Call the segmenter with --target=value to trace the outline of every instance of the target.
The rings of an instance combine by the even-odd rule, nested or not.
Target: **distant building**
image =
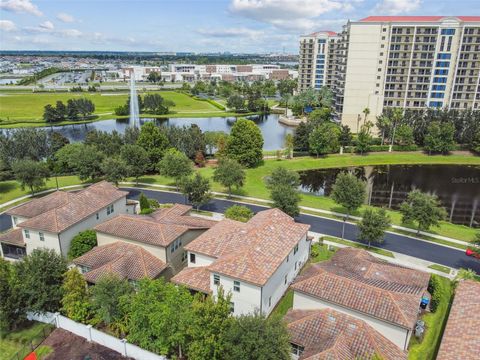
[[[289,216],[277,209],[270,209],[258,213],[246,223],[225,219],[215,225],[186,246],[188,266],[172,278],[173,282],[187,287],[195,291],[217,296],[220,286],[227,293],[232,293],[231,304],[232,312],[236,315],[246,314],[257,311],[268,316],[302,267],[308,260],[310,249],[310,239],[307,235],[309,225],[297,223]]]
[[[426,295],[430,274],[388,263],[376,258],[363,249],[345,248],[337,251],[330,260],[313,265],[297,278],[291,286],[294,292],[293,309],[298,310],[332,309],[357,318],[364,321],[371,326],[401,349],[406,350],[417,321],[422,297]]]
[[[335,107],[338,119],[344,124],[349,125],[353,132],[357,131],[357,120],[365,107],[370,109],[369,117],[373,120],[382,113],[384,108],[421,109],[429,108],[480,109],[480,70],[478,54],[480,53],[480,16],[371,16],[356,22],[350,22],[345,25],[342,32],[336,35],[329,32],[314,33],[300,38],[300,63],[299,90],[309,87],[317,88],[323,84],[331,88],[335,97]],[[329,81],[329,74],[333,80]]]
[[[92,228],[96,225],[119,214],[134,213],[135,204],[126,199],[128,192],[122,191],[108,182],[102,181],[77,192],[56,191],[50,194],[15,207],[6,212],[11,216],[13,228],[0,236],[2,258],[11,259],[18,259],[38,248],[52,249],[66,257],[73,237],[82,231]]]

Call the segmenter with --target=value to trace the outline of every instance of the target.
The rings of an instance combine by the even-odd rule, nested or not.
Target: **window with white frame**
[[[44,234],[45,233],[39,232],[39,237],[40,241],[45,241]]]
[[[113,213],[114,211],[114,205],[112,204],[108,206],[107,207],[107,215],[109,215]]]
[[[213,278],[214,285],[220,285],[220,276],[221,275],[215,274],[214,273]]]
[[[14,225],[17,225],[17,217],[13,217],[13,221]]]
[[[81,274],[84,274],[90,271],[91,269],[90,267],[82,265],[78,265],[79,270]]]
[[[28,229],[24,229],[24,235],[26,239],[30,239],[30,234]]]
[[[178,239],[174,241],[171,246],[171,253],[172,253],[178,249],[182,244],[181,239]]]
[[[284,284],[287,284],[287,280],[288,276],[286,275],[285,274],[284,280]]]
[[[294,247],[294,256],[298,251],[299,247],[298,244]]]
[[[233,313],[234,313],[234,302],[230,302],[230,312]]]
[[[292,354],[297,356],[301,356],[302,355],[304,351],[304,347],[293,343],[291,343],[292,350]]]
[[[233,291],[238,292],[240,292],[240,282],[238,281],[234,281],[233,290]]]
[[[192,253],[190,253],[190,263],[196,263],[196,254]]]

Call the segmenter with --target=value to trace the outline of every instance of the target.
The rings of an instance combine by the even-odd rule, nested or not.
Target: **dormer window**
[[[220,285],[220,276],[218,274],[214,274],[213,277],[213,278],[214,285],[218,285],[216,286]]]
[[[24,229],[24,235],[26,239],[30,239],[30,234],[28,229]]]

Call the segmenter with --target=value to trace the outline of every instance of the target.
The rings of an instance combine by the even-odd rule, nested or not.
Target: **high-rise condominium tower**
[[[333,81],[321,84],[330,86],[335,96],[335,105],[338,118],[345,124],[349,125],[353,131],[357,131],[360,118],[364,109],[368,107],[370,111],[369,119],[373,120],[387,107],[400,107],[406,109],[421,109],[427,107],[446,107],[456,109],[480,109],[480,16],[371,16],[356,22],[346,24],[342,33],[328,36],[332,41],[333,56],[326,58],[325,68],[333,69]],[[305,43],[310,44],[309,36],[300,38],[299,90],[304,89],[309,79],[317,75],[316,70],[302,62],[303,47]]]

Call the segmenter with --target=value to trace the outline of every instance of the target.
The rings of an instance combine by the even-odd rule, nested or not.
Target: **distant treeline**
[[[55,122],[59,122],[67,120],[72,121],[82,120],[90,117],[95,110],[95,105],[91,100],[84,98],[77,99],[69,99],[66,105],[61,101],[57,101],[55,105],[48,104],[44,108],[44,112],[43,117],[44,121],[50,123]]]

